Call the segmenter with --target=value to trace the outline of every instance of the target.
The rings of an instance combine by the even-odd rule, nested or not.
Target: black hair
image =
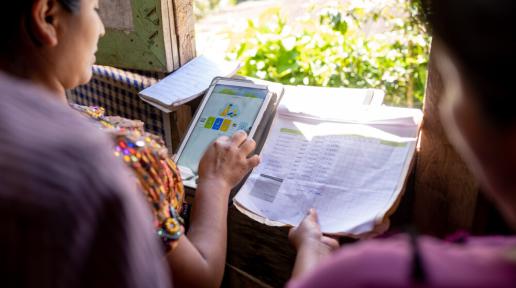
[[[81,0],[59,0],[59,3],[66,9],[71,12],[75,12],[80,9],[80,4]]]
[[[500,127],[516,123],[516,96],[513,87],[516,82],[515,74],[516,64],[516,1],[512,0],[419,0],[419,6],[423,9],[426,21],[433,36],[441,40],[457,60],[461,70],[475,89],[474,94],[488,120]]]
[[[30,15],[31,8],[35,0],[16,0],[12,1],[5,1],[2,5],[4,9],[3,11],[7,11],[0,19],[0,35],[6,44],[0,46],[0,55],[11,52],[16,50],[20,33],[26,32],[19,29],[23,23],[26,27],[29,20],[27,16]],[[65,9],[71,13],[77,12],[80,8],[81,0],[56,0]]]

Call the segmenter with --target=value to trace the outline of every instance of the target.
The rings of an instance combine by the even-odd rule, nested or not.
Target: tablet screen
[[[268,89],[263,89],[217,84],[214,88],[211,96],[206,103],[177,162],[178,165],[187,167],[197,174],[199,162],[208,145],[219,137],[224,135],[229,136],[233,135],[236,131],[241,130],[249,133],[255,120],[268,93]]]

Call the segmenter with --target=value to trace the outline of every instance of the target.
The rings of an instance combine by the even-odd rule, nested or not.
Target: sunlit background
[[[421,107],[425,88],[430,39],[418,16],[420,12],[417,6],[408,0],[361,0],[339,1],[317,0],[268,0],[246,1],[224,0],[195,0],[194,8],[197,19],[196,30],[197,48],[199,53],[224,55],[228,59],[239,60],[244,64],[238,74],[294,85],[308,85],[332,87],[371,88],[383,89],[386,93],[384,104],[413,107]]]

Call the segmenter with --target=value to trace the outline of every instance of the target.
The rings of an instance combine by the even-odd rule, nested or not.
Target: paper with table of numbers
[[[281,103],[261,154],[261,163],[251,174],[234,199],[237,208],[254,219],[269,225],[288,225],[297,226],[311,208],[315,208],[318,212],[321,228],[324,233],[354,236],[369,233],[381,222],[400,196],[415,150],[417,137],[422,116],[421,110],[403,108],[360,106],[341,108],[341,113],[324,113],[324,103],[307,104],[305,111],[290,109]],[[334,104],[330,106],[327,111],[335,110]]]

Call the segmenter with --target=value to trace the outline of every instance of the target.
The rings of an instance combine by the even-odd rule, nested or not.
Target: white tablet
[[[243,81],[226,79],[216,79],[212,83],[197,111],[176,155],[175,160],[181,172],[185,186],[196,188],[195,180],[197,179],[198,168],[199,162],[207,147],[211,143],[219,137],[225,135],[230,137],[237,131],[242,130],[248,133],[249,137],[253,137],[256,130],[269,103],[272,94],[265,85],[259,85],[252,83]]]

